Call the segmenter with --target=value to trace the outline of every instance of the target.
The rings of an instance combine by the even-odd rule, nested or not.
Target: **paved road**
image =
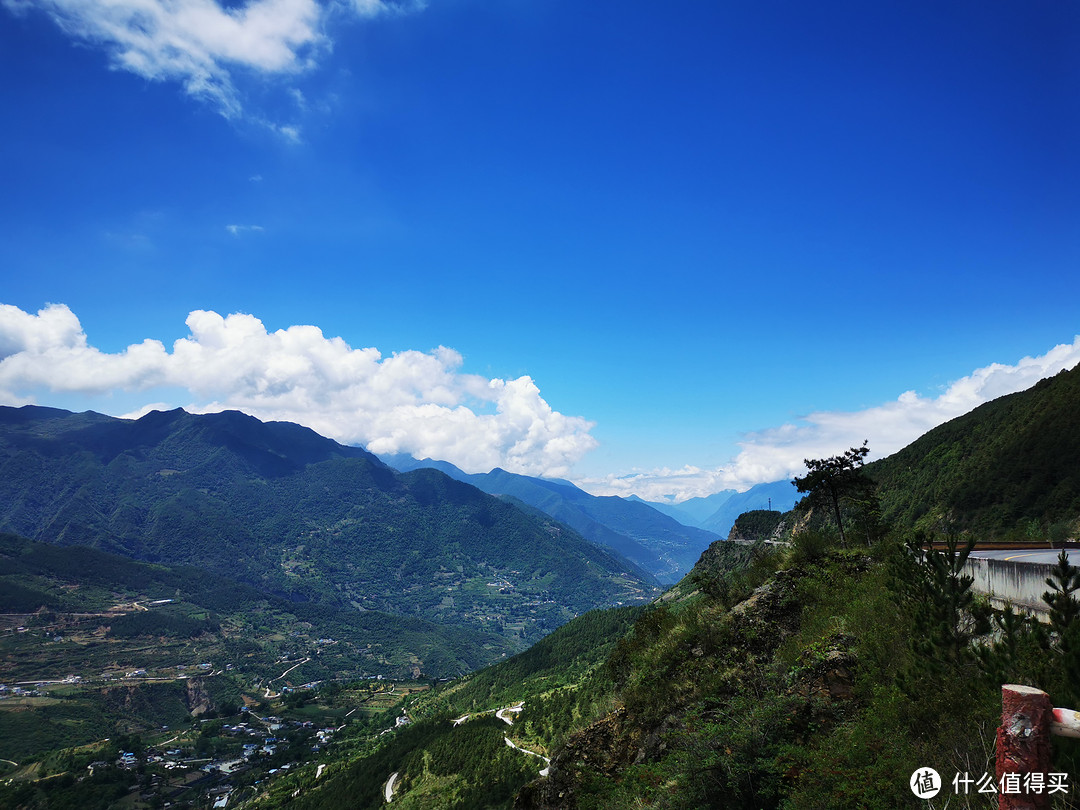
[[[547,757],[520,747],[513,742],[510,738],[504,736],[504,741],[507,746],[511,748],[545,761],[547,767],[540,771],[540,776],[549,776],[551,760]]]
[[[395,783],[399,775],[399,772],[393,772],[384,786],[384,797],[386,802],[388,803],[393,801],[393,795]]]
[[[1056,564],[1061,550],[1039,549],[1034,550],[1014,549],[998,549],[996,550],[977,550],[972,552],[970,556],[992,559],[999,559],[1017,562]],[[1080,567],[1080,549],[1067,550],[1070,564]]]
[[[522,701],[514,706],[501,709],[496,712],[496,717],[509,725],[513,725],[513,721],[508,713],[517,713],[523,711],[524,701]]]
[[[465,722],[472,716],[477,716],[494,712],[498,718],[509,725],[514,723],[509,713],[522,712],[524,705],[524,700],[515,705],[497,710],[489,710],[471,715],[466,714],[461,717],[451,720],[454,727],[458,726]],[[508,738],[504,737],[506,745],[525,754],[544,760],[547,767],[540,771],[540,776],[547,776],[550,771],[550,759],[540,754],[521,748]],[[393,772],[384,786],[384,796],[387,803],[392,802],[393,798],[394,786],[399,774],[398,772]]]

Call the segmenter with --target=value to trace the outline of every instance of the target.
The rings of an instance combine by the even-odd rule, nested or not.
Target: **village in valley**
[[[226,807],[262,792],[302,761],[310,762],[329,746],[348,746],[359,736],[393,730],[409,723],[408,714],[388,711],[410,696],[429,688],[430,681],[381,674],[345,675],[341,673],[356,652],[336,638],[310,635],[311,628],[290,625],[257,650],[237,646],[226,630],[190,638],[113,637],[107,623],[130,613],[156,610],[191,611],[198,608],[177,599],[130,599],[93,614],[45,612],[0,615],[0,647],[3,663],[0,686],[0,712],[25,730],[19,740],[8,740],[0,757],[0,782],[65,780],[119,799],[126,795],[134,807]],[[52,748],[61,753],[41,757],[41,751]],[[308,672],[323,676],[308,681]]]

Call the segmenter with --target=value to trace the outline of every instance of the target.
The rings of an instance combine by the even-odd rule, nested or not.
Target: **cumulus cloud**
[[[312,68],[331,45],[325,31],[328,16],[346,9],[352,16],[371,17],[390,11],[422,7],[414,3],[399,4],[384,0],[356,0],[350,3],[309,0],[250,0],[241,4],[224,4],[217,0],[1,0],[6,7],[16,12],[45,11],[72,38],[105,48],[115,69],[127,71],[149,80],[178,82],[190,96],[210,102],[226,118],[240,117],[243,107],[236,80],[241,73],[254,73],[262,76],[296,74]],[[269,124],[290,139],[299,139],[297,129]]]
[[[931,397],[907,390],[893,401],[855,412],[813,412],[797,422],[749,434],[739,444],[741,450],[729,465],[714,469],[697,468],[640,470],[623,475],[580,480],[575,482],[593,494],[637,495],[648,500],[677,502],[727,489],[745,490],[754,484],[791,478],[805,473],[804,459],[833,456],[868,439],[872,460],[896,452],[926,432],[993,399],[1027,389],[1040,380],[1080,364],[1080,335],[1070,344],[1062,344],[1037,357],[1024,357],[1014,365],[991,364],[951,383],[940,395]]]
[[[496,466],[531,475],[565,475],[576,461],[596,445],[588,420],[564,415],[552,409],[530,377],[504,381],[461,372],[462,355],[444,346],[430,352],[404,351],[385,357],[375,348],[354,349],[339,337],[327,338],[318,327],[301,325],[270,332],[252,315],[193,311],[186,320],[190,335],[174,342],[170,352],[160,341],[148,339],[114,354],[92,347],[76,316],[67,306],[53,304],[32,315],[10,305],[0,305],[0,399],[13,405],[31,401],[37,391],[100,396],[119,390],[152,393],[161,389],[182,388],[193,398],[188,403],[155,404],[159,409],[180,404],[193,413],[237,409],[262,419],[298,422],[345,443],[360,443],[377,453],[403,452],[450,461],[469,472],[485,472]]]

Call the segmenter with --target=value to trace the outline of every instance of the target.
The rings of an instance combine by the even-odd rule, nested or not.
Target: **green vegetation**
[[[890,457],[867,465],[866,473],[878,483],[884,519],[897,529],[920,529],[926,531],[971,531],[981,539],[999,538],[1013,541],[1060,539],[1077,536],[1080,507],[1080,367],[1041,381],[1030,390],[996,399],[933,430]]]
[[[768,510],[753,510],[742,514],[736,519],[729,539],[737,539],[742,541],[759,542],[770,540],[783,521],[783,512]]]
[[[279,512],[274,519],[273,572],[252,557],[236,567],[264,578],[246,585],[186,568],[132,563],[89,549],[66,549],[0,536],[1,590],[11,613],[0,639],[0,676],[63,677],[39,691],[0,698],[0,755],[20,764],[0,763],[0,806],[26,808],[209,804],[212,790],[228,791],[230,808],[378,808],[392,789],[394,806],[565,810],[717,807],[798,810],[915,806],[907,779],[917,767],[935,767],[946,779],[943,807],[985,807],[985,795],[950,793],[952,774],[991,775],[1002,682],[1039,686],[1060,706],[1080,707],[1080,572],[1062,556],[1047,583],[1048,624],[985,604],[962,569],[976,535],[1061,538],[1073,533],[1080,503],[1067,493],[1076,477],[1077,374],[1072,371],[939,429],[891,459],[862,468],[865,447],[807,464],[818,476],[801,479],[810,497],[796,513],[752,512],[735,522],[740,543],[716,542],[705,551],[691,573],[650,605],[586,612],[570,621],[551,585],[563,569],[523,547],[570,531],[494,500],[427,470],[397,477],[360,457],[325,457],[327,445],[298,441],[305,462],[271,450],[277,429],[159,415],[139,428],[151,434],[136,454],[128,441],[99,435],[94,448],[60,454],[85,481],[60,512],[65,542],[77,535],[90,502],[110,525],[153,527],[133,496],[118,507],[107,492],[89,493],[100,462],[145,472],[146,457],[169,445],[175,465],[145,477],[139,488],[192,476],[152,508],[192,528],[202,520],[222,527],[225,549],[253,526],[270,533],[264,498],[294,487],[303,519]],[[598,569],[597,578],[568,581],[560,593],[584,600],[590,587],[639,587],[631,574],[585,554],[565,563]],[[429,676],[463,672],[539,636],[562,624],[522,653],[456,680],[357,680],[355,672]],[[224,430],[222,454],[201,473],[186,432]],[[1075,790],[1080,775],[1080,742],[1057,739],[1053,766]],[[1034,489],[1016,476],[1021,453],[1030,474],[1044,452],[1051,476]],[[59,411],[33,428],[43,443],[67,434]],[[399,597],[413,615],[392,617],[365,609]],[[393,578],[376,579],[364,554],[393,563]],[[496,566],[484,538],[502,538],[508,550]],[[236,771],[201,775],[195,763],[207,760]],[[233,520],[234,495],[250,487],[241,520]],[[469,630],[426,623],[421,615],[446,623],[468,617]],[[209,469],[240,465],[213,486]],[[343,510],[322,500],[317,487],[347,503]],[[85,416],[91,434],[112,421]],[[265,749],[255,755],[243,747],[256,735]],[[134,534],[106,537],[128,549]],[[1066,795],[1054,807],[1076,806]]]
[[[638,808],[657,807],[844,808],[908,806],[911,796],[906,779],[918,766],[930,764],[942,773],[992,773],[993,732],[999,717],[1002,668],[1013,682],[1035,683],[1050,690],[1057,706],[1071,698],[1066,685],[1077,673],[1065,660],[1067,631],[1054,627],[1042,637],[1031,625],[1007,642],[997,640],[967,588],[970,584],[944,564],[945,551],[921,559],[898,542],[882,542],[868,553],[838,548],[838,539],[812,562],[797,562],[794,548],[750,564],[765,581],[747,598],[731,597],[732,589],[714,588],[645,613],[609,661],[617,683],[616,712],[567,736],[555,755],[552,777],[525,788],[519,807]],[[1059,746],[1055,768],[1076,777],[1076,744],[1066,740]],[[1051,661],[1033,680],[1031,668],[1038,659]],[[1012,654],[1009,667],[989,661]],[[941,589],[943,571],[953,586]]]
[[[294,424],[262,422],[235,412],[201,415],[155,412],[135,421],[29,407],[0,409],[0,529],[63,546],[88,546],[148,562],[199,568],[291,602],[390,614],[503,636],[514,649],[523,649],[575,615],[596,607],[646,601],[657,593],[653,579],[624,558],[544,516],[537,517],[432,469],[398,475],[362,449],[343,446]],[[15,607],[33,603],[40,583],[20,582],[7,599]],[[468,670],[444,661],[455,675]]]

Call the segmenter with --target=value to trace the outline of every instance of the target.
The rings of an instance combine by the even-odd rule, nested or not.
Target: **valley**
[[[929,762],[945,772],[991,772],[1001,683],[1037,684],[1062,705],[1079,705],[1080,573],[1063,559],[1049,569],[1042,626],[977,594],[963,564],[978,537],[1039,545],[1080,536],[1071,482],[1080,470],[1057,452],[1080,436],[1074,371],[927,434],[910,450],[863,468],[859,448],[807,467],[839,472],[834,501],[822,487],[789,511],[754,509],[740,513],[726,540],[711,541],[688,572],[666,590],[638,564],[514,497],[497,498],[431,468],[401,473],[303,432],[242,419],[152,415],[147,425],[60,413],[7,412],[6,465],[38,472],[3,484],[7,525],[38,526],[39,539],[0,534],[0,805],[13,807],[322,809],[376,807],[545,810],[730,807],[785,810],[908,806],[910,771]],[[977,469],[956,449],[991,431],[1054,450],[1055,499],[1011,485],[1012,440],[980,445],[986,457]],[[1072,741],[1054,743],[1054,767],[1075,782],[1080,752]],[[230,537],[237,565],[214,564],[220,536]],[[169,525],[171,545],[137,544],[136,525],[162,540]],[[956,501],[953,492],[998,491],[997,499]],[[557,483],[561,499],[599,508]],[[43,489],[28,483],[52,475],[65,484]],[[78,482],[49,458],[82,470]],[[209,533],[190,514],[214,515]],[[136,426],[141,439],[115,441]]]

